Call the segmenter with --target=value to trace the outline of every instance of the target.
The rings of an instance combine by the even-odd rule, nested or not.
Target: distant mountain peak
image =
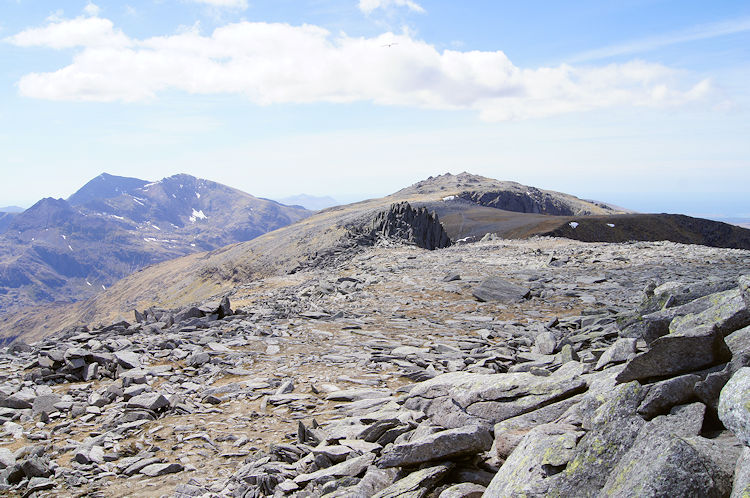
[[[125,193],[129,193],[147,184],[147,181],[135,178],[112,175],[105,172],[92,179],[67,199],[71,205],[83,205],[92,201],[98,201],[115,197]]]
[[[276,199],[281,204],[293,206],[300,206],[310,210],[320,210],[341,204],[337,200],[329,196],[316,196],[305,194],[299,194],[297,195]]]

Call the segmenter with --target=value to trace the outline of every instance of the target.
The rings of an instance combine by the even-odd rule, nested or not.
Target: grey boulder
[[[736,372],[723,388],[720,395],[718,410],[719,417],[726,428],[732,431],[738,439],[746,445],[750,446],[750,367],[743,367]]]
[[[467,426],[459,428],[446,430],[409,442],[394,445],[383,454],[377,462],[378,466],[383,468],[392,467],[412,466],[435,460],[449,459],[465,455],[478,453],[488,450],[492,444],[492,437],[487,429],[477,426]]]
[[[517,302],[522,300],[528,296],[530,292],[530,288],[511,283],[499,277],[491,277],[482,281],[479,286],[472,291],[472,295],[478,300],[482,302],[492,301],[507,302]]]

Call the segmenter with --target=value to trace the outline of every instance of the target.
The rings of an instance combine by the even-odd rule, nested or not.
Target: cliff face
[[[371,224],[371,228],[374,233],[390,238],[404,240],[421,248],[432,250],[451,246],[451,241],[436,215],[427,211],[424,207],[415,209],[407,202],[401,202],[392,205],[389,209],[377,215]]]
[[[580,216],[596,214],[603,212],[616,212],[606,204],[593,204],[574,199],[579,202],[572,202],[566,197],[532,187],[526,187],[525,191],[514,189],[490,191],[467,191],[460,193],[457,197],[483,206],[515,212],[565,216]]]

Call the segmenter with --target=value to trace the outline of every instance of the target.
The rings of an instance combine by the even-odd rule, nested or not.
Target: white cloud
[[[113,24],[110,20],[97,17],[79,17],[71,20],[58,20],[54,19],[47,26],[28,29],[6,39],[15,45],[25,47],[37,46],[58,49],[81,47],[88,49],[106,46],[128,46],[132,41],[119,30],[115,30]]]
[[[96,5],[90,2],[89,2],[84,9],[84,11],[87,15],[94,16],[98,16],[100,12],[100,8]]]
[[[45,26],[20,32],[6,40],[20,46],[79,47],[70,64],[53,72],[27,74],[17,83],[21,94],[33,98],[82,101],[142,101],[156,98],[160,92],[175,90],[195,94],[239,94],[258,104],[369,101],[377,104],[439,109],[476,110],[483,119],[494,121],[530,118],[617,106],[678,106],[704,97],[712,91],[709,81],[685,82],[687,75],[661,65],[639,61],[595,67],[576,67],[568,65],[530,69],[515,66],[503,52],[440,50],[407,34],[386,33],[372,38],[337,36],[318,26],[243,22],[224,25],[205,36],[196,28],[170,35],[141,39],[130,38],[115,28],[109,20],[96,17],[82,17],[77,19],[52,21]]]
[[[248,6],[247,0],[192,0],[193,2],[198,3],[205,4],[214,7],[246,9]]]
[[[385,9],[391,7],[407,7],[409,10],[420,13],[424,13],[425,11],[421,6],[412,0],[359,0],[359,9],[368,15],[377,9]]]

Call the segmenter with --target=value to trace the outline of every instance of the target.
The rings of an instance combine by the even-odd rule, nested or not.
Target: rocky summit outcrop
[[[187,306],[140,308],[115,324],[73,327],[34,343],[16,342],[0,351],[0,492],[17,495],[204,496],[302,497],[741,496],[750,488],[747,395],[750,366],[750,321],[746,314],[750,252],[670,244],[586,244],[558,239],[535,239],[527,241],[491,241],[431,251],[393,242],[365,246],[345,260],[243,284],[231,293]],[[524,299],[484,302],[472,295],[490,275],[527,289]],[[671,311],[671,318],[656,339],[646,340],[645,315]]]
[[[389,209],[378,214],[371,223],[370,228],[375,235],[404,241],[425,249],[433,250],[450,246],[451,241],[436,215],[427,211],[424,207],[414,208],[407,202],[392,204]]]

